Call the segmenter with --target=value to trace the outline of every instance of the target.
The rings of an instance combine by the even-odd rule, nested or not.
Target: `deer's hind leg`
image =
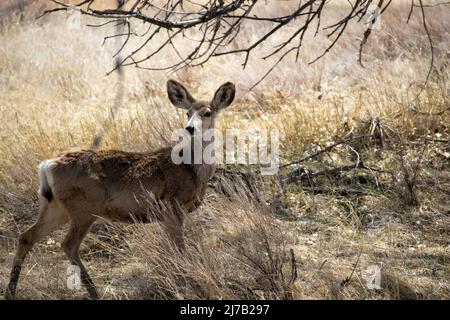
[[[69,230],[62,244],[62,248],[71,264],[79,267],[80,271],[80,279],[88,292],[91,299],[99,299],[99,295],[94,284],[82,262],[79,253],[79,249],[82,242],[96,218],[94,215],[88,214],[79,214],[81,215],[71,214],[71,221]]]
[[[38,219],[35,224],[19,236],[18,246],[16,251],[10,276],[10,280],[5,295],[5,299],[10,299],[14,298],[18,281],[23,263],[27,254],[31,250],[35,243],[39,241],[47,235],[68,221],[68,217],[65,211],[61,207],[59,203],[55,200],[49,202],[42,196],[40,196],[41,205],[40,206],[40,211]]]

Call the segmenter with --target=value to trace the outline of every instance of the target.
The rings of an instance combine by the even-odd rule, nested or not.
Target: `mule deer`
[[[146,222],[161,221],[171,239],[182,249],[184,245],[183,232],[183,212],[190,212],[200,205],[208,183],[214,172],[214,165],[205,163],[195,164],[184,163],[177,165],[171,159],[171,146],[153,152],[137,153],[113,150],[105,151],[86,150],[66,153],[59,157],[42,162],[39,167],[40,189],[39,187],[40,212],[37,222],[30,228],[19,236],[19,241],[5,297],[9,299],[14,297],[22,265],[27,254],[35,243],[63,224],[70,222],[69,230],[62,244],[62,248],[71,264],[79,267],[81,281],[93,300],[100,297],[79,256],[79,247],[90,228],[98,216],[114,221],[127,222],[139,221]],[[188,110],[187,114],[189,119],[186,129],[192,137],[197,132],[204,132],[208,129],[213,129],[218,112],[232,103],[235,95],[235,86],[229,82],[222,85],[216,92],[211,102],[195,100],[183,85],[170,79],[167,83],[168,97],[175,107]],[[179,205],[186,210],[177,210],[177,214],[150,218],[146,209],[138,198],[144,189],[153,194],[154,198],[173,207]]]

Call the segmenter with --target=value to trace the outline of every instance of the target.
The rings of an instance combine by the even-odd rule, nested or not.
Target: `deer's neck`
[[[198,140],[196,145],[192,145],[192,150],[196,150],[194,151],[201,154],[201,163],[195,163],[194,160],[192,166],[195,173],[199,180],[205,183],[207,183],[209,179],[213,176],[215,169],[215,163],[211,163],[207,158],[214,155],[214,147],[215,147],[214,143],[215,137],[213,136],[205,140],[203,136],[199,142]],[[193,139],[191,144],[195,144]]]

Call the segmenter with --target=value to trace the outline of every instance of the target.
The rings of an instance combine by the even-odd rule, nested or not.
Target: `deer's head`
[[[185,129],[189,134],[194,135],[200,132],[204,133],[209,129],[214,129],[215,119],[220,111],[228,106],[233,102],[235,95],[235,87],[233,83],[228,82],[219,87],[216,91],[212,100],[210,101],[198,101],[194,98],[192,96],[185,87],[175,80],[169,80],[167,83],[167,90],[169,99],[175,107],[185,109],[188,119]]]

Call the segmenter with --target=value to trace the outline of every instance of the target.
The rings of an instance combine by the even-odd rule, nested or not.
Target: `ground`
[[[448,82],[449,10],[440,6],[427,8],[430,33],[434,43],[434,65],[427,84],[423,87],[432,56],[419,12],[415,11],[407,25],[408,4],[397,0],[368,41],[364,56],[364,69],[356,61],[361,27],[352,26],[335,49],[317,63],[309,64],[327,44],[326,36],[310,37],[297,63],[289,58],[255,89],[249,90],[270,65],[256,55],[244,70],[240,67],[243,57],[216,58],[202,68],[188,68],[172,74],[127,68],[125,73],[123,101],[112,123],[106,122],[118,87],[116,74],[105,76],[113,65],[114,42],[101,43],[111,29],[71,28],[64,24],[65,16],[56,14],[37,20],[14,16],[0,20],[0,107],[2,123],[0,130],[0,295],[4,294],[19,233],[32,224],[37,214],[38,163],[66,150],[89,147],[95,134],[105,132],[100,148],[142,151],[167,145],[172,129],[183,126],[185,116],[170,105],[165,90],[165,82],[170,76],[185,84],[196,97],[211,98],[216,88],[226,81],[234,82],[237,88],[236,101],[221,116],[218,128],[260,128],[280,130],[280,152],[282,167],[276,176],[260,176],[257,166],[221,165],[201,207],[188,218],[186,231],[187,249],[181,256],[172,246],[159,225],[123,225],[100,221],[92,229],[82,246],[82,257],[103,298],[112,299],[217,299],[236,298],[265,299],[450,299],[450,166]],[[60,248],[67,226],[36,245],[25,263],[17,294],[18,299],[81,299],[87,296],[84,290],[69,290],[66,285],[68,262]],[[370,289],[366,283],[372,268],[381,268],[381,289]],[[161,64],[176,59],[169,50],[161,53]],[[243,30],[250,40],[259,29]],[[37,4],[31,11],[41,10]]]

